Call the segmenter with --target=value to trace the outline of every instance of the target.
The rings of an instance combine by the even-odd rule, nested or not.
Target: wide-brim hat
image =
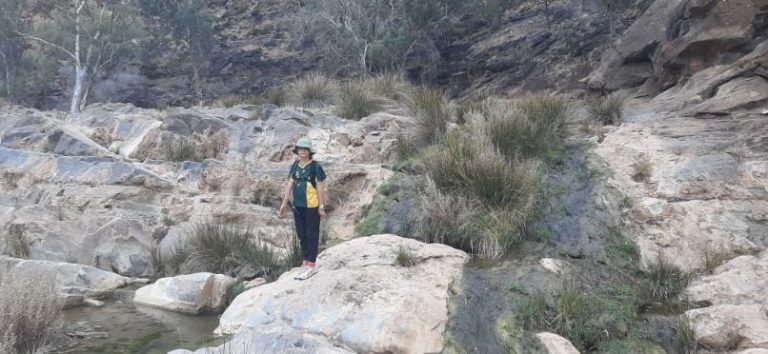
[[[313,148],[311,140],[307,138],[300,138],[296,144],[295,145],[293,151],[296,155],[297,154],[299,148],[303,148],[308,149],[313,155],[315,152],[314,148]]]

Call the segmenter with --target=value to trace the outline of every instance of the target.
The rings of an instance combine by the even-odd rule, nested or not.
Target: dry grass
[[[366,84],[377,94],[394,101],[401,101],[409,91],[413,89],[413,87],[408,81],[403,74],[389,73],[371,77],[365,80]]]
[[[281,107],[285,106],[288,98],[288,94],[285,88],[281,87],[277,87],[271,89],[264,94],[263,99],[264,103],[272,104],[276,106]]]
[[[387,100],[376,92],[375,82],[369,81],[355,80],[341,86],[338,103],[336,108],[339,115],[344,118],[352,120],[359,120],[372,114],[383,110]]]
[[[650,182],[651,177],[653,172],[653,166],[650,160],[647,156],[644,156],[631,165],[632,169],[632,173],[631,176],[634,181],[646,183]]]
[[[221,130],[214,132],[207,130],[200,134],[196,134],[196,138],[199,142],[199,151],[195,154],[202,159],[207,159],[209,158],[218,159],[224,156],[222,155],[227,152],[229,145],[229,137],[226,130]]]
[[[181,162],[186,161],[195,161],[198,157],[196,146],[192,140],[185,137],[174,137],[172,138],[164,139],[161,144],[161,150],[162,156],[165,161]]]
[[[588,103],[587,111],[591,119],[603,125],[619,124],[623,121],[624,108],[626,97],[614,94],[594,100]]]
[[[56,295],[54,274],[32,269],[0,269],[0,329],[0,352],[11,354],[45,353],[51,350],[51,342],[55,322],[61,310],[61,305]]]
[[[6,248],[5,253],[10,256],[16,258],[21,258],[25,259],[29,258],[31,254],[30,241],[26,231],[26,226],[22,224],[10,224],[5,234],[5,242]]]
[[[705,250],[704,258],[705,262],[705,268],[706,274],[712,275],[717,267],[718,267],[734,257],[733,253],[731,252],[720,250],[712,250],[708,245]]]
[[[227,95],[218,98],[214,101],[213,105],[219,107],[231,108],[235,106],[243,104],[246,105],[258,104],[258,97],[250,95]]]
[[[333,103],[338,96],[339,90],[339,86],[336,80],[328,77],[320,73],[311,73],[295,81],[288,86],[287,91],[287,102],[295,106],[308,108],[309,107],[322,107]]]
[[[256,181],[252,184],[250,189],[251,203],[271,207],[279,207],[282,201],[283,184],[273,179],[264,178]]]
[[[678,352],[682,354],[693,354],[697,352],[698,346],[695,330],[691,321],[686,315],[680,315],[674,320],[673,325],[677,340]]]
[[[421,87],[417,87],[410,91],[405,99],[405,103],[410,115],[413,119],[413,127],[412,134],[409,138],[413,139],[412,141],[422,146],[426,146],[435,143],[444,136],[447,130],[448,123],[452,120],[454,114],[452,105],[445,94],[441,91],[436,89]]]

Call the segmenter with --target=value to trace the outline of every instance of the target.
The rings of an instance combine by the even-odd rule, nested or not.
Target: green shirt
[[[289,179],[294,181],[293,192],[293,207],[315,208],[319,207],[320,203],[316,187],[312,182],[322,182],[327,178],[321,165],[317,161],[312,161],[303,166],[297,160],[291,167],[289,174]]]

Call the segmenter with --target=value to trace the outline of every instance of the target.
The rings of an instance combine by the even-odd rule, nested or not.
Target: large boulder
[[[536,333],[536,337],[540,342],[545,349],[544,353],[549,354],[579,354],[580,352],[575,348],[571,342],[564,338],[556,334],[551,333],[547,332]]]
[[[680,78],[714,65],[728,64],[746,48],[753,46],[762,39],[757,35],[766,27],[759,18],[768,6],[768,2],[764,0],[738,0],[724,1],[702,0],[693,1],[681,0],[656,0],[648,9],[615,43],[614,47],[605,51],[599,66],[588,78],[589,87],[613,90],[638,86],[646,83],[652,94],[676,84]]]
[[[224,275],[209,273],[197,273],[159,279],[153,284],[147,285],[137,290],[133,298],[134,303],[150,306],[187,314],[198,314],[210,312],[220,312],[226,304],[230,288],[236,283],[236,279]]]
[[[325,250],[318,258],[318,273],[307,281],[293,280],[294,272],[288,272],[275,282],[258,287],[239,295],[222,316],[216,334],[229,334],[242,332],[267,333],[278,327],[332,338],[357,352],[383,353],[387,352],[406,353],[440,352],[443,348],[442,335],[448,318],[447,301],[468,257],[465,253],[441,244],[428,244],[391,235],[378,235],[349,241]],[[403,266],[397,262],[399,252],[404,254],[399,258],[412,261],[413,265]]]
[[[696,339],[699,344],[708,349],[721,351],[737,349],[758,348],[768,349],[768,306],[753,304],[751,305],[720,305],[687,311],[685,315],[691,320]]]
[[[689,286],[684,293],[684,297],[693,301],[700,302],[706,301],[715,305],[726,304],[751,304],[768,305],[768,257],[768,250],[758,255],[752,256],[747,255],[738,257],[717,268],[713,274],[694,281]]]
[[[0,268],[6,269],[12,273],[17,270],[40,271],[54,274],[56,278],[56,283],[55,287],[58,295],[62,300],[65,307],[77,306],[83,303],[86,298],[101,298],[109,295],[116,289],[140,280],[132,279],[84,265],[68,263],[62,263],[46,261],[26,260],[0,256]]]

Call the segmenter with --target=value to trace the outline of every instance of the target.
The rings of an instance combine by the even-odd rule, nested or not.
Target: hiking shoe
[[[303,280],[307,278],[304,278],[304,274],[307,272],[309,267],[305,266],[303,266],[297,270],[293,277],[294,279],[299,280]]]
[[[315,267],[306,267],[306,269],[301,273],[300,273],[296,279],[301,280],[306,280],[308,279],[317,273],[317,271]]]

